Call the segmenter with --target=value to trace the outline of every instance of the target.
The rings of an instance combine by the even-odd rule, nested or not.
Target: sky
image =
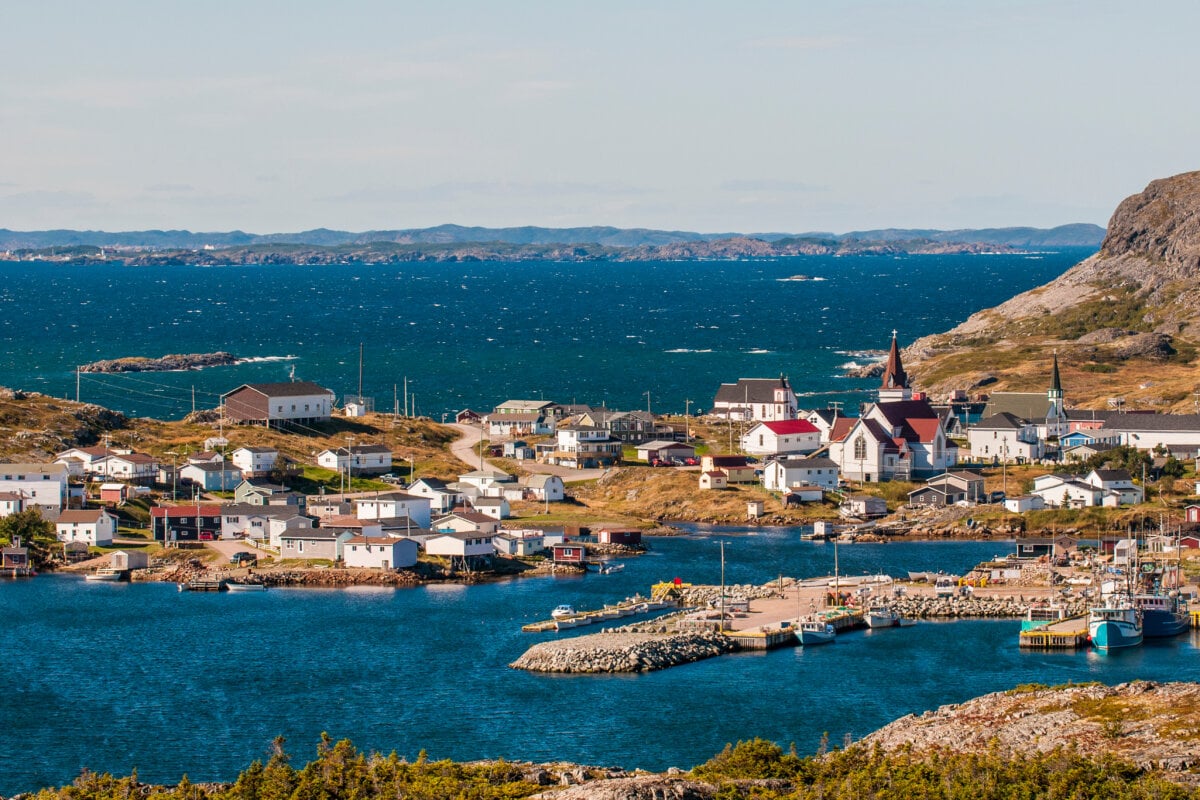
[[[331,1],[6,2],[0,25],[0,228],[130,230],[160,228],[267,233],[323,227],[347,230],[410,228],[442,224],[641,227],[709,232],[835,232],[884,227],[956,228],[1106,222],[1118,202],[1156,178],[1200,168],[1200,104],[1195,102],[1195,32],[1200,29],[1200,3],[1191,0],[1144,3],[963,0],[663,2],[609,0],[605,2]]]

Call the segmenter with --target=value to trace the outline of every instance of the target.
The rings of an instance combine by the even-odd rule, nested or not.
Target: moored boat
[[[1133,605],[1142,612],[1143,628],[1143,636],[1147,638],[1155,638],[1175,636],[1188,630],[1190,626],[1190,616],[1187,602],[1177,591],[1167,594],[1159,593],[1141,594],[1133,596]]]
[[[226,587],[229,591],[234,592],[264,591],[268,588],[264,583],[248,582],[226,581]]]
[[[1028,608],[1021,624],[1021,631],[1030,630],[1066,619],[1068,615],[1066,607],[1059,605],[1050,605],[1046,606],[1032,606]]]
[[[551,617],[554,619],[558,619],[573,616],[577,613],[573,606],[566,604],[561,604],[551,611]]]
[[[1099,650],[1109,650],[1142,645],[1143,635],[1143,614],[1127,597],[1114,598],[1107,604],[1094,607],[1089,610],[1088,632],[1093,645]]]
[[[85,580],[93,582],[113,582],[120,581],[123,574],[122,570],[107,568],[101,568],[92,573],[85,575]]]
[[[797,638],[802,646],[812,646],[831,643],[836,639],[836,630],[833,625],[819,619],[802,619],[796,629]]]
[[[900,615],[888,606],[882,605],[873,605],[867,609],[864,615],[864,619],[869,628],[873,629],[877,628],[894,627],[900,624]]]

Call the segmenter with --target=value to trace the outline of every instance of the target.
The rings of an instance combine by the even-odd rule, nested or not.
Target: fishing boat
[[[553,609],[550,616],[554,619],[575,616],[577,613],[573,606],[566,604],[562,604]]]
[[[234,592],[266,591],[267,587],[264,583],[248,582],[226,581],[226,587],[229,591]]]
[[[623,571],[625,565],[622,563],[609,563],[607,564],[601,564],[598,571],[602,574],[611,574],[617,572]]]
[[[1089,609],[1088,632],[1093,645],[1100,650],[1110,650],[1141,645],[1143,640],[1143,615],[1128,596],[1113,595],[1107,603]]]
[[[802,646],[812,646],[831,643],[835,640],[836,630],[833,625],[828,623],[822,619],[801,619],[796,631],[797,638]]]
[[[92,573],[85,575],[85,580],[93,582],[115,582],[120,580],[123,574],[122,570],[110,568],[101,568]]]
[[[864,615],[864,619],[869,628],[873,629],[878,628],[894,627],[899,625],[901,618],[899,614],[889,607],[884,605],[873,605],[868,608]]]
[[[1187,602],[1176,590],[1169,593],[1158,592],[1134,595],[1132,604],[1142,613],[1143,629],[1143,636],[1149,638],[1157,638],[1174,636],[1186,632],[1190,626],[1190,616]]]

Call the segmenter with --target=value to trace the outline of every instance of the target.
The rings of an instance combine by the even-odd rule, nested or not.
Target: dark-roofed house
[[[226,418],[233,422],[259,424],[278,427],[291,423],[307,424],[330,421],[335,397],[334,393],[310,381],[252,384],[245,384],[223,395],[221,399]]]
[[[1043,448],[1038,436],[1036,426],[1010,412],[1001,412],[995,415],[984,418],[970,427],[967,437],[972,458],[978,461],[986,461],[994,463],[1026,463],[1042,459]]]
[[[1200,450],[1200,414],[1122,414],[1109,417],[1102,430],[1117,436],[1120,443],[1142,450],[1167,449],[1187,449]]]
[[[430,477],[423,477],[414,481],[406,488],[406,492],[411,495],[429,499],[432,512],[443,513],[449,511],[463,501],[463,494],[450,488],[445,481]]]
[[[797,404],[796,397],[786,377],[782,375],[778,378],[740,378],[736,384],[721,384],[715,397],[711,414],[726,419],[765,421],[788,420],[797,418]]]
[[[897,479],[908,480],[931,476],[947,470],[957,463],[958,446],[946,436],[941,417],[926,399],[879,402],[868,407],[861,418],[840,418],[831,433],[828,456],[837,463],[843,478],[867,482]]]
[[[984,502],[986,498],[984,487],[984,479],[978,474],[962,471],[953,471],[932,477],[926,481],[926,485],[908,493],[908,502],[913,505],[940,506],[948,506],[960,502]]]

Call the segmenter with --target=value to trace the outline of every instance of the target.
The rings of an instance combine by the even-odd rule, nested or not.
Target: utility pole
[[[407,376],[404,376],[403,380],[404,386],[404,416],[407,418],[409,415],[409,398],[407,385]]]
[[[360,342],[358,381],[358,400],[361,405],[364,401],[363,400],[363,350],[364,344]]]
[[[76,403],[80,403],[80,368],[78,365],[75,370],[76,374],[76,388],[75,399]]]
[[[196,411],[196,399],[195,388],[194,383],[191,388],[191,399],[192,413],[194,414]]]
[[[720,540],[721,566],[720,622],[722,633],[725,629],[725,556],[724,552],[725,548],[725,540]]]
[[[685,423],[686,429],[685,438],[685,442],[690,442],[690,399],[685,399]]]
[[[647,410],[648,414],[651,413],[651,395],[649,390],[644,393],[647,398]]]
[[[394,410],[393,415],[396,419],[399,415],[399,410],[398,387],[394,382],[393,390],[394,398]]]

